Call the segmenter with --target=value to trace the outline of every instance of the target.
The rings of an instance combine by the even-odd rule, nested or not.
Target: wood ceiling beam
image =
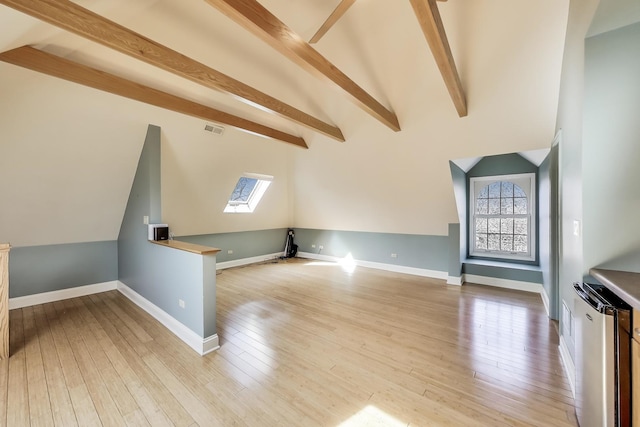
[[[344,141],[344,137],[339,129],[232,78],[195,60],[145,37],[88,10],[68,0],[0,0],[2,4],[95,42],[209,88],[233,95],[237,99],[266,111],[276,114],[339,141]]]
[[[395,131],[399,131],[400,127],[396,116],[355,83],[292,30],[255,0],[205,0],[244,28],[248,30],[271,46],[308,71],[324,80],[331,82],[344,90],[359,107],[390,128]]]
[[[346,12],[355,2],[357,0],[342,0],[327,19],[321,26],[313,37],[309,41],[310,44],[314,44],[318,42],[328,31]],[[443,2],[448,0],[437,0]]]
[[[23,47],[0,53],[0,60],[9,63],[38,72],[148,104],[194,117],[228,125],[235,128],[302,147],[308,148],[303,139],[233,115],[157,90],[152,88],[72,61],[28,46]]]
[[[317,43],[326,33],[346,12],[353,4],[357,0],[342,0],[335,9],[310,40],[309,43],[312,44]]]
[[[462,86],[450,48],[438,8],[435,0],[410,0],[416,16],[429,45],[456,109],[460,117],[467,116],[467,107],[465,95]]]

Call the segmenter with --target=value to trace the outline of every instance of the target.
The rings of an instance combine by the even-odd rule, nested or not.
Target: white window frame
[[[228,200],[223,212],[226,213],[253,213],[267,189],[273,180],[273,176],[253,173],[243,173],[234,187],[229,198],[230,199],[238,184],[240,178],[249,178],[256,179],[257,182],[246,202],[243,202]]]
[[[535,261],[537,235],[536,234],[536,173],[524,173],[520,174],[501,175],[470,178],[469,207],[469,255],[473,256],[504,259],[508,260]],[[495,217],[501,215],[485,215],[475,214],[477,196],[484,187],[498,181],[509,181],[520,186],[527,196],[527,205],[528,211],[525,215],[528,219],[527,223],[528,227],[527,233],[528,251],[525,255],[512,252],[490,250],[476,249],[475,245],[476,239],[476,217]],[[512,217],[516,217],[516,215],[508,215]]]

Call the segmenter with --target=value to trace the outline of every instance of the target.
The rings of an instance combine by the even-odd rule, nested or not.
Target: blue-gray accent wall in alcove
[[[485,277],[543,284],[550,300],[550,314],[552,318],[557,317],[557,307],[555,313],[552,307],[557,306],[557,298],[551,281],[550,240],[547,235],[551,225],[548,215],[552,210],[550,204],[550,179],[552,172],[552,165],[548,159],[543,162],[542,170],[517,153],[488,156],[481,159],[466,173],[454,163],[450,161],[450,166],[454,192],[460,223],[460,229],[458,234],[450,227],[450,238],[459,238],[459,258],[464,274],[481,276]],[[471,177],[518,174],[520,173],[536,173],[536,227],[538,231],[536,238],[536,252],[537,262],[522,263],[506,262],[501,260],[485,259],[468,260],[469,194],[469,181]],[[456,266],[452,254],[450,271],[456,271]],[[540,221],[540,212],[544,212],[547,216],[544,221]],[[539,239],[540,233],[544,233],[546,237]]]
[[[516,153],[496,155],[483,157],[479,162],[466,173],[466,201],[470,200],[470,178],[478,177],[530,173],[535,173],[538,179],[538,167]],[[531,262],[527,261],[509,261],[513,263],[532,264],[538,265],[539,261],[539,243],[538,234],[536,234],[536,248],[535,261]],[[534,215],[536,222],[536,229],[538,229],[538,220],[539,198],[538,199],[539,187],[538,182],[536,182],[536,211]],[[466,217],[467,221],[467,227],[470,227],[470,208],[467,203]],[[467,241],[467,248],[470,243]]]

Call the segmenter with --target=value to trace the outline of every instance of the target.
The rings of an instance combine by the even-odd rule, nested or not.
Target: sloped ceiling
[[[447,160],[547,148],[553,137],[568,0],[542,0],[531,2],[504,0],[453,0],[438,4],[468,100],[469,117],[459,119],[408,1],[386,0],[358,0],[315,48],[398,117],[403,131],[395,133],[352,104],[345,95],[307,73],[202,0],[83,0],[76,3],[340,128],[347,140],[342,144],[291,122],[237,101],[233,97],[205,88],[0,5],[0,52],[28,44],[49,52],[305,138],[309,151],[228,128],[224,136],[226,157],[236,149],[237,171],[255,172],[272,167],[287,174],[280,201],[285,206],[267,219],[223,219],[215,214],[192,213],[207,190],[224,201],[234,177],[221,176],[213,167],[189,171],[189,165],[173,162],[166,166],[166,191],[163,180],[163,204],[178,235],[295,225],[322,228],[437,234],[446,234],[446,223],[457,220]],[[70,83],[0,62],[0,241],[9,241],[18,246],[116,239],[148,122],[161,126],[176,160],[182,150],[198,150],[202,121]],[[340,0],[260,0],[261,4],[304,38],[309,40]],[[397,196],[423,201],[410,205],[412,212],[397,217]],[[187,176],[194,190],[174,185],[178,176]],[[208,145],[201,154],[216,157],[216,148]],[[244,171],[243,156],[254,169]],[[228,163],[223,157],[211,162]],[[353,188],[362,190],[354,199]],[[292,168],[281,164],[284,157]]]

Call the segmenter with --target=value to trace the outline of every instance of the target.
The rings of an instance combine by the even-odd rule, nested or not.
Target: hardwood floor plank
[[[25,344],[23,322],[23,314],[22,310],[11,310],[9,322],[10,334],[10,352],[9,365],[8,388],[7,413],[6,426],[17,426],[30,425],[29,410],[30,403],[29,400],[26,359]]]
[[[224,421],[216,417],[216,414],[211,411],[194,395],[188,389],[177,377],[173,375],[167,367],[153,354],[149,354],[143,358],[144,362],[156,375],[160,380],[194,419],[199,424],[203,426],[207,425],[214,426],[225,426]]]
[[[105,331],[118,351],[127,362],[131,371],[140,379],[140,386],[136,388],[137,394],[142,396],[149,405],[142,405],[148,415],[149,420],[156,418],[173,424],[180,427],[193,425],[195,421],[173,396],[156,375],[150,371],[140,356],[140,350],[135,347],[141,345],[130,330],[106,304],[105,299],[109,298],[108,293],[97,295],[91,295],[91,300],[94,305],[93,313],[101,322]],[[148,354],[146,348],[143,354]],[[168,420],[164,417],[165,413]]]
[[[4,359],[0,360],[0,425],[6,425],[7,419],[8,390],[9,385],[8,381],[9,377],[9,357]]]
[[[56,425],[76,425],[227,426],[321,426],[374,425],[397,426],[447,425],[458,426],[576,426],[573,402],[558,350],[557,325],[549,321],[538,295],[476,285],[449,287],[443,281],[357,267],[354,272],[345,272],[339,265],[303,260],[290,260],[225,270],[217,278],[217,330],[222,348],[203,358],[117,290],[10,312],[12,354],[3,371],[0,364],[0,385],[6,384],[6,402],[3,409],[0,389],[0,425],[37,425],[49,415]],[[48,395],[49,413],[43,398]]]
[[[236,355],[228,353],[225,348],[221,348],[216,356],[221,356],[222,361],[228,363],[237,373],[246,379],[247,387],[237,394],[239,398],[251,396],[253,401],[259,404],[283,424],[288,425],[302,424],[303,425],[312,425],[317,424],[297,403],[298,396],[292,396],[289,390],[282,389],[270,379],[266,377],[262,374],[250,364],[246,363]]]
[[[55,351],[58,355],[62,371],[78,425],[100,425],[100,420],[97,412],[82,376],[64,329],[64,324],[68,322],[67,315],[68,314],[63,304],[55,303],[50,303],[43,306],[49,325],[55,347],[48,350],[51,352]],[[56,307],[60,308],[60,312]]]
[[[42,353],[42,357],[51,407],[54,424],[58,426],[73,426],[77,425],[77,421],[62,369],[61,363],[57,352],[44,308],[42,305],[34,306],[34,314],[36,327]]]
[[[129,393],[135,401],[137,405],[133,405],[131,401],[120,401],[118,405],[127,423],[140,419],[141,413],[145,418],[145,422],[155,426],[166,426],[173,425],[159,408],[155,401],[147,392],[143,386],[140,379],[131,368],[123,355],[118,349],[116,345],[110,338],[102,326],[106,326],[106,322],[100,322],[98,318],[102,319],[97,312],[96,307],[93,301],[93,297],[82,297],[82,301],[88,309],[86,313],[93,318],[92,322],[96,322],[100,323],[101,327],[93,330],[95,334],[100,346],[107,356],[113,367],[113,371],[102,371],[102,374],[108,378],[120,378],[122,382],[122,386],[126,386],[127,393],[122,392],[125,396]],[[112,395],[119,395],[118,387],[122,387],[117,383],[111,385],[109,388]],[[116,400],[121,399],[119,396]]]
[[[30,418],[31,424],[47,426],[53,426],[54,424],[50,404],[49,392],[44,371],[44,364],[40,347],[39,335],[36,327],[34,311],[34,307],[26,307],[22,309],[25,341],[25,347],[29,400]]]
[[[100,342],[100,339],[105,340],[105,334],[103,329],[85,305],[85,298],[78,298],[73,300],[73,304],[77,308],[80,320],[84,327],[82,337],[85,344],[101,378],[101,382],[106,388],[123,418],[125,418],[131,413],[139,410],[137,403],[125,385]]]
[[[94,406],[102,424],[108,426],[120,426],[125,423],[113,399],[99,374],[99,369],[91,356],[90,351],[82,338],[87,332],[85,331],[86,327],[83,323],[79,313],[78,307],[74,305],[74,300],[66,300],[61,303],[68,315],[63,323],[66,334],[70,341],[72,350],[79,369]],[[72,340],[70,335],[76,335]]]

